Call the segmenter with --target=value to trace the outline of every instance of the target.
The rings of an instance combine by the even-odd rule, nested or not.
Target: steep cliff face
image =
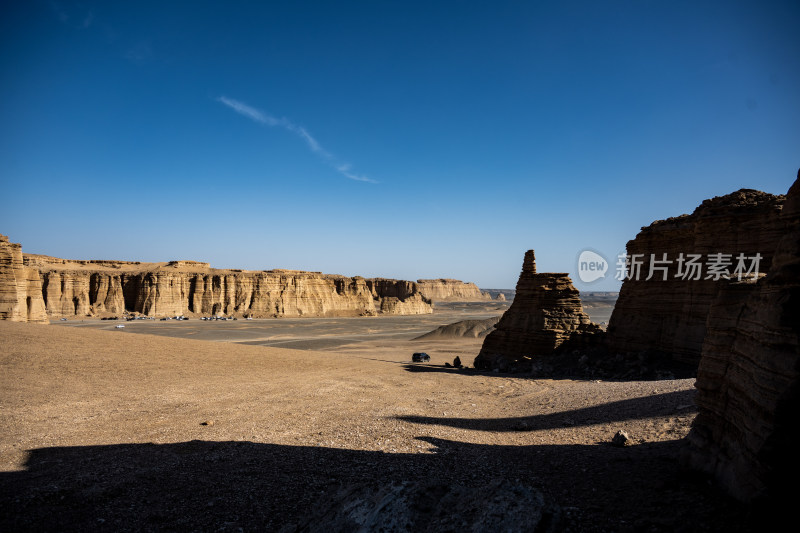
[[[534,252],[530,250],[525,253],[522,271],[516,287],[516,295],[510,307],[500,319],[494,331],[488,334],[479,353],[474,362],[475,368],[510,370],[530,370],[532,357],[551,354],[565,342],[572,341],[579,345],[578,336],[602,335],[602,329],[591,322],[590,318],[583,312],[579,292],[573,285],[567,274],[553,273],[538,274],[536,270]]]
[[[743,253],[746,259],[760,254],[759,272],[766,272],[771,265],[773,252],[784,231],[784,223],[779,216],[784,198],[746,188],[728,195],[704,201],[692,214],[655,222],[642,230],[627,246],[628,256],[641,263],[636,280],[636,268],[633,264],[629,274],[635,278],[624,281],[608,326],[608,344],[611,351],[624,353],[641,351],[660,352],[682,362],[696,365],[699,360],[710,307],[725,279],[706,279],[712,272],[707,268],[714,254],[730,254],[722,258],[731,263],[727,269],[732,273],[738,264],[737,257]],[[682,255],[687,260],[693,254],[699,255],[700,279],[695,279],[697,271],[692,271],[686,262],[679,266]],[[754,262],[748,259],[744,262],[748,267]],[[651,264],[651,253],[657,261]],[[653,266],[652,278],[647,280]]]
[[[211,269],[207,263],[188,261],[174,261],[167,263],[145,263],[114,261],[73,261],[43,256],[25,256],[26,264],[35,272],[41,272],[43,283],[39,292],[51,317],[103,315],[121,315],[128,312],[154,316],[199,315],[244,315],[256,317],[287,316],[354,316],[379,314],[418,314],[433,312],[430,302],[421,295],[415,283],[401,280],[352,278],[318,273],[286,270],[252,271]]]
[[[10,243],[8,237],[0,234],[0,319],[23,322],[32,322],[47,323],[47,317],[42,296],[42,286],[38,270],[24,266],[21,245],[16,243]]]
[[[710,310],[696,384],[698,412],[688,439],[690,446],[685,456],[690,465],[712,474],[732,494],[742,500],[783,501],[784,491],[796,481],[800,459],[795,449],[798,436],[797,414],[800,409],[800,243],[800,174],[788,193],[782,216],[786,230],[772,258],[772,266],[767,275],[755,283],[728,283],[722,286]]]
[[[363,280],[377,305],[377,309],[382,313],[403,315],[424,314],[432,313],[432,302],[421,293],[416,283],[409,281],[380,278]]]
[[[428,299],[434,301],[477,301],[490,300],[491,296],[487,293],[482,292],[474,283],[467,283],[459,280],[451,279],[418,279],[417,284],[422,295]]]

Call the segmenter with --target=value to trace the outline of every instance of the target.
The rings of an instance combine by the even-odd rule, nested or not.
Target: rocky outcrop
[[[50,317],[119,315],[127,313],[138,313],[151,316],[200,315],[245,315],[254,317],[303,316],[359,316],[380,314],[423,314],[432,312],[431,302],[422,296],[415,282],[386,279],[369,279],[290,270],[248,271],[229,269],[213,269],[206,263],[190,261],[173,261],[166,263],[147,263],[116,261],[73,261],[37,255],[25,255],[25,263],[37,276],[41,273],[42,283],[38,293]]]
[[[712,475],[734,496],[745,501],[782,502],[783,513],[789,509],[784,503],[794,504],[792,492],[785,489],[793,485],[800,470],[800,460],[796,448],[800,434],[796,416],[800,408],[800,248],[800,172],[787,197],[781,217],[786,229],[772,257],[772,265],[767,275],[757,282],[727,282],[720,290],[709,311],[696,385],[698,389],[697,402],[699,412],[687,439],[690,444],[684,458],[689,464]]]
[[[706,333],[706,323],[711,305],[721,285],[727,283],[727,279],[717,277],[708,268],[714,254],[730,254],[722,258],[732,263],[726,267],[731,275],[738,265],[737,256],[744,254],[748,269],[753,263],[751,259],[760,253],[759,272],[766,272],[771,264],[773,251],[784,232],[784,223],[779,216],[785,197],[743,188],[734,193],[704,201],[693,213],[652,223],[627,244],[627,254],[632,260],[628,278],[624,281],[608,326],[608,345],[611,352],[625,353],[646,351],[660,353],[681,362],[697,365]],[[690,254],[699,254],[700,276],[685,264],[679,266],[679,258],[688,259]]]
[[[477,369],[530,370],[532,357],[552,354],[568,340],[571,345],[578,346],[590,343],[588,338],[599,338],[603,332],[599,326],[592,323],[588,315],[583,312],[579,292],[573,285],[568,275],[559,273],[536,273],[534,250],[528,250],[525,254],[522,270],[516,288],[516,295],[510,307],[501,318],[496,327],[485,339],[481,350],[474,363]]]
[[[481,320],[464,320],[453,323],[440,326],[434,330],[413,339],[411,340],[428,340],[452,338],[479,338],[484,337],[494,330],[500,318],[501,317],[497,316]]]
[[[513,300],[515,293],[515,289],[484,289],[483,292],[488,294],[493,300],[500,301],[506,301]]]
[[[24,266],[21,245],[16,243],[10,243],[7,236],[0,235],[0,320],[8,320],[22,322],[32,322],[47,323],[48,321],[42,296],[42,286],[38,270]]]
[[[469,283],[453,279],[420,279],[416,281],[423,296],[433,301],[478,301],[491,300],[491,296],[487,293],[483,292],[473,283]]]

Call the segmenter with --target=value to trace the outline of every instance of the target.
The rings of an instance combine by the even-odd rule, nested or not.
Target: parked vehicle
[[[412,354],[412,361],[415,362],[428,362],[430,361],[430,357],[427,353],[421,352],[417,352]]]

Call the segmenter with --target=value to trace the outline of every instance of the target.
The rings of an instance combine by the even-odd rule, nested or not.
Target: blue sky
[[[513,288],[525,249],[535,248],[540,271],[576,272],[576,255],[587,246],[612,258],[649,222],[691,211],[704,199],[746,187],[784,194],[794,179],[800,160],[800,6],[793,2],[417,2],[413,1],[271,2],[77,2],[3,1],[0,14],[0,176],[3,194],[0,229],[27,252],[65,257],[155,261],[189,259],[208,261],[214,266],[255,269],[294,268],[344,274],[404,278],[452,277],[476,282],[484,288]],[[615,280],[580,287],[591,290],[614,290]]]

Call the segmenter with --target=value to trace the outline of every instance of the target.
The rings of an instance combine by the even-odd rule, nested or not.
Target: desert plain
[[[461,486],[460,493],[486,497],[486,487],[497,487],[507,501],[526,489],[542,495],[546,507],[539,530],[590,531],[711,531],[745,529],[745,513],[704,478],[683,469],[676,458],[694,417],[694,379],[623,381],[548,379],[446,367],[457,355],[468,367],[480,349],[483,338],[412,339],[445,323],[500,315],[508,303],[442,304],[431,315],[391,317],[276,319],[225,321],[103,321],[96,319],[56,321],[49,325],[0,322],[0,525],[1,530],[154,530],[285,531],[326,529],[319,519],[349,491],[379,492],[402,484],[421,484],[435,501],[438,487]],[[463,527],[488,523],[467,496],[451,510],[457,518],[463,505]],[[500,523],[512,527],[520,522],[512,500],[503,502]],[[431,354],[430,364],[412,364],[410,355],[417,350]],[[629,446],[611,446],[612,437],[620,430],[630,435]],[[412,529],[425,530],[426,514],[422,508]],[[610,310],[587,305],[595,321]]]

